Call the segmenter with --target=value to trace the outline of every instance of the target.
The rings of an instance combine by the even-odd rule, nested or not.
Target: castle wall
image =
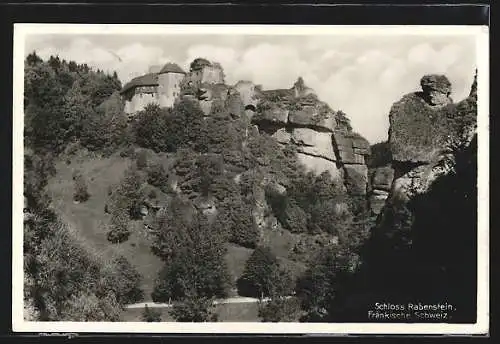
[[[137,87],[134,91],[127,94],[126,99],[124,112],[129,114],[133,114],[144,109],[147,105],[153,103],[158,105],[157,87],[153,86],[148,86],[144,87]]]
[[[181,73],[172,73],[163,73],[158,76],[158,100],[161,107],[171,107],[174,105],[175,99],[179,96],[181,88],[181,82],[184,78],[185,75]]]
[[[192,81],[193,86],[197,88],[201,86],[202,74],[202,70],[195,70],[197,71],[192,71],[187,74],[185,78],[186,82]]]
[[[207,66],[202,69],[201,78],[201,82],[204,83],[211,83],[215,84],[220,83],[224,83],[224,78],[222,69],[219,67],[209,66]]]

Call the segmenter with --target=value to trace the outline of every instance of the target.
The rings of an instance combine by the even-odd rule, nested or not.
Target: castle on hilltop
[[[120,92],[125,102],[125,112],[130,116],[142,110],[149,104],[157,104],[161,107],[173,107],[176,100],[182,95],[191,94],[200,100],[202,108],[210,108],[211,99],[216,98],[225,99],[232,89],[238,92],[246,108],[255,111],[257,103],[257,99],[261,96],[275,98],[296,98],[314,94],[313,90],[307,87],[300,76],[291,89],[262,90],[261,85],[256,85],[249,81],[239,81],[233,86],[225,86],[225,78],[222,66],[216,62],[211,62],[203,58],[197,58],[191,63],[189,73],[185,71],[175,63],[167,63],[163,66],[150,66],[148,73],[133,79],[124,86]]]
[[[134,78],[123,87],[120,93],[125,101],[125,112],[130,115],[142,110],[149,104],[157,104],[161,107],[172,107],[180,94],[183,82],[199,89],[202,83],[215,84],[224,84],[224,76],[222,68],[219,63],[214,63],[202,58],[198,58],[193,61],[190,66],[190,70],[187,74],[181,67],[173,63],[167,63],[163,66],[151,66],[147,74]]]

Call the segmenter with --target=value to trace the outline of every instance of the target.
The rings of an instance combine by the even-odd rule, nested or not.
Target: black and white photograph
[[[14,42],[13,331],[64,332],[247,333],[482,333],[488,330],[489,313],[488,130],[489,110],[488,27],[476,26],[355,26],[16,24]]]

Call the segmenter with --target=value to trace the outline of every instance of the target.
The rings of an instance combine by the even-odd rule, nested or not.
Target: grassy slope
[[[69,165],[61,161],[56,164],[57,175],[49,181],[49,192],[54,202],[54,206],[68,225],[72,226],[86,243],[102,255],[105,260],[116,254],[122,254],[136,267],[143,277],[142,287],[145,292],[145,301],[151,301],[150,295],[154,287],[154,281],[162,264],[161,260],[150,252],[150,244],[145,234],[142,221],[134,221],[134,230],[128,241],[121,244],[112,244],[107,241],[105,225],[109,220],[109,214],[104,213],[104,207],[108,197],[107,193],[108,187],[120,181],[126,168],[133,162],[129,159],[117,156],[107,158],[98,159],[82,158],[74,158]],[[287,253],[291,238],[286,235],[270,234],[267,241],[283,263],[296,275],[305,269],[304,265],[286,259]],[[251,254],[253,250],[228,243],[228,250],[226,261],[234,283],[243,271],[246,261]],[[91,196],[87,202],[79,204],[73,203],[73,196],[74,186],[72,178],[73,171],[79,169],[87,180],[89,192]],[[221,314],[221,318],[226,318],[235,313],[239,307],[245,315],[248,305],[234,304],[236,305],[225,305]],[[230,296],[237,296],[237,290],[233,289]]]
[[[133,224],[136,229],[132,234],[129,240],[124,243],[115,245],[107,241],[105,225],[109,220],[109,215],[104,212],[105,203],[108,198],[107,192],[108,186],[118,182],[129,164],[130,160],[119,157],[113,157],[104,159],[86,159],[79,162],[75,158],[69,166],[61,162],[56,164],[57,176],[49,181],[49,191],[52,197],[55,207],[66,222],[77,229],[81,237],[102,254],[104,259],[109,259],[115,254],[122,254],[136,267],[143,277],[142,287],[148,300],[153,287],[155,277],[162,264],[160,260],[150,252],[150,245],[146,238],[141,221],[137,221]],[[79,204],[73,203],[73,187],[72,174],[75,169],[79,169],[86,178],[91,196],[87,202]]]

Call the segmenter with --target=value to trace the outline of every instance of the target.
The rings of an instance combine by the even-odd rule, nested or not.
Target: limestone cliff
[[[267,133],[276,139],[282,145],[292,145],[296,148],[299,161],[309,170],[318,175],[327,171],[353,194],[366,195],[368,179],[365,157],[371,153],[368,141],[353,131],[345,114],[340,111],[334,111],[324,102],[318,99],[313,90],[306,86],[300,77],[291,89],[286,89],[263,91],[257,89],[252,97],[258,99],[256,110],[252,118],[252,122],[257,124],[260,130]]]
[[[214,116],[220,111],[228,112],[233,119],[239,119],[246,124],[245,135],[242,139],[242,147],[246,146],[250,137],[259,136],[264,133],[275,139],[278,144],[291,148],[295,152],[298,162],[308,171],[318,176],[325,172],[329,173],[341,191],[366,199],[368,184],[368,169],[364,160],[370,153],[370,146],[367,140],[353,131],[348,118],[343,112],[332,110],[329,105],[319,99],[313,90],[306,85],[303,79],[299,78],[290,89],[265,90],[249,81],[239,81],[233,86],[220,83],[203,83],[184,82],[181,88],[181,97],[188,97],[197,101],[207,118]],[[272,214],[264,192],[273,183],[287,193],[280,180],[267,180],[264,174],[253,192],[253,216],[262,236],[265,228],[278,228],[278,221]],[[266,161],[257,161],[257,165],[266,165]],[[264,160],[269,158],[263,155]]]

